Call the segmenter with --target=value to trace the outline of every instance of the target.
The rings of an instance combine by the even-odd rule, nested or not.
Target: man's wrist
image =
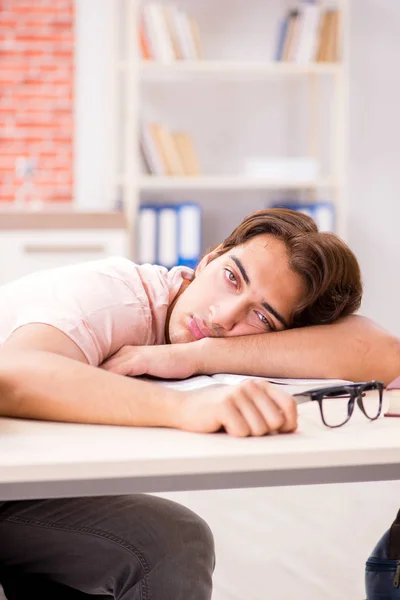
[[[210,373],[209,362],[209,357],[208,353],[210,349],[210,343],[211,339],[206,337],[192,343],[194,351],[194,357],[195,375],[206,374]]]
[[[161,411],[162,417],[162,423],[159,425],[166,427],[180,429],[182,425],[182,413],[185,399],[186,399],[188,392],[171,389],[167,389],[168,393],[165,398],[165,401],[163,406],[164,410]]]

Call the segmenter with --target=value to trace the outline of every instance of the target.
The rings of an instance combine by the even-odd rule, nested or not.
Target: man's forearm
[[[99,424],[175,427],[181,393],[154,384],[114,374],[53,353],[38,351],[23,351],[0,356],[0,415],[5,416],[60,421]]]
[[[308,327],[274,333],[228,338],[206,338],[198,342],[199,372],[210,373],[226,372],[275,377],[324,378],[338,378],[361,381],[371,379],[379,379],[387,383],[400,373],[400,345],[399,340],[378,327],[371,320],[354,315],[331,325]]]

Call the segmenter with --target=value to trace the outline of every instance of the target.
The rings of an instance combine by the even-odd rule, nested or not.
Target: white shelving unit
[[[336,4],[341,12],[339,35],[342,59],[340,63],[319,63],[302,65],[293,63],[247,60],[223,60],[179,61],[166,65],[151,61],[144,61],[139,58],[137,28],[143,3],[138,0],[114,0],[114,73],[115,91],[114,104],[115,146],[112,150],[115,188],[115,197],[122,197],[127,217],[130,239],[131,257],[135,259],[135,240],[136,218],[143,195],[151,193],[166,195],[170,192],[187,191],[195,193],[206,192],[238,191],[252,193],[263,191],[282,190],[282,193],[298,191],[313,200],[322,192],[334,203],[336,215],[336,232],[346,239],[346,215],[347,111],[347,94],[348,0],[337,0]],[[139,126],[142,110],[146,105],[146,86],[155,84],[159,86],[184,85],[209,86],[232,82],[268,86],[278,79],[285,81],[303,80],[308,87],[308,103],[309,120],[307,146],[310,156],[319,158],[321,149],[318,120],[320,95],[320,84],[327,80],[332,90],[331,98],[330,133],[328,142],[329,169],[323,176],[311,181],[268,180],[246,176],[242,174],[208,174],[198,177],[161,177],[142,174],[139,147]],[[207,0],[211,20],[215,4]],[[262,0],[253,0],[246,4],[246,10],[250,12],[252,3]],[[190,114],[191,106],[186,105],[181,109]],[[181,7],[185,8],[185,0],[177,1]],[[206,3],[202,2],[203,17]],[[179,93],[175,102],[179,104]],[[164,120],[161,113],[158,120]],[[192,10],[194,5],[192,0],[190,5]],[[193,119],[198,118],[194,112]]]
[[[148,80],[184,77],[198,77],[205,76],[209,78],[216,77],[220,79],[243,79],[264,78],[275,76],[295,76],[333,74],[339,73],[342,68],[341,64],[320,63],[304,65],[292,63],[276,62],[221,61],[220,61],[201,60],[197,61],[181,61],[171,65],[163,65],[148,61],[139,61],[139,74],[144,80]],[[120,68],[124,67],[123,61]]]
[[[205,175],[200,177],[155,177],[151,175],[145,175],[138,178],[138,186],[139,190],[172,190],[269,190],[277,190],[281,189],[300,190],[313,190],[319,188],[334,188],[336,184],[332,181],[327,179],[318,179],[311,181],[307,181],[271,180],[245,176],[209,176]]]

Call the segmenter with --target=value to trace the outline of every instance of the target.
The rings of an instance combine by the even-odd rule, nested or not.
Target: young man
[[[362,289],[359,268],[354,255],[337,236],[317,232],[314,222],[304,215],[284,210],[264,210],[249,216],[218,248],[203,258],[194,274],[185,268],[165,269],[149,265],[137,266],[125,259],[112,259],[34,274],[0,288],[0,337],[4,340],[0,353],[0,414],[17,417],[137,426],[164,426],[209,433],[223,428],[234,436],[263,435],[270,432],[290,432],[296,428],[296,409],[293,399],[265,383],[250,381],[233,388],[184,393],[121,375],[146,373],[163,377],[185,377],[197,372],[226,372],[281,376],[366,378],[392,379],[400,367],[398,341],[360,317],[351,316],[359,307]],[[0,567],[10,600],[22,598],[25,585],[60,598],[79,598],[82,592],[129,600],[144,599],[204,600],[211,598],[211,576],[214,563],[212,537],[206,524],[187,509],[151,496],[6,502],[0,509]]]

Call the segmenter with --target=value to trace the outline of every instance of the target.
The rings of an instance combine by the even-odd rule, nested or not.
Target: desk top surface
[[[211,474],[306,469],[375,465],[400,464],[400,418],[383,418],[371,423],[357,410],[349,423],[338,429],[328,429],[321,422],[317,406],[313,403],[299,406],[299,428],[295,434],[269,436],[258,438],[235,439],[225,434],[197,434],[161,428],[135,428],[55,423],[1,418],[0,423],[0,484],[28,482],[104,479],[127,477],[177,476],[196,473]]]

